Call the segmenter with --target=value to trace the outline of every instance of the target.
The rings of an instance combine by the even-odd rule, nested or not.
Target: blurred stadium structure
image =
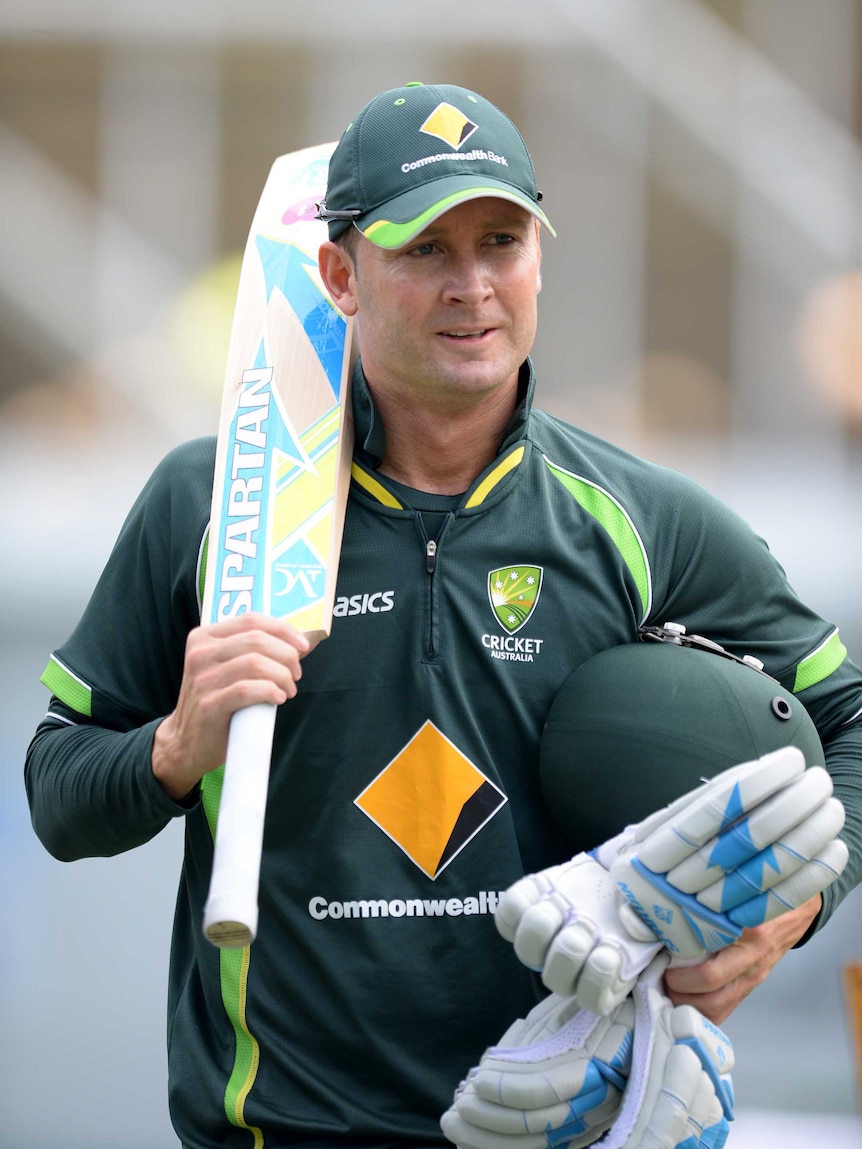
[[[239,257],[258,194],[274,155],[338,135],[357,108],[379,90],[414,79],[462,83],[486,94],[511,114],[527,137],[558,240],[546,241],[538,364],[541,405],[637,451],[690,473],[738,509],[768,540],[801,594],[837,624],[857,661],[862,657],[862,529],[862,2],[855,0],[646,0],[440,0],[432,7],[409,0],[332,0],[321,9],[293,0],[0,0],[0,526],[21,560],[5,586],[0,689],[0,864],[5,875],[1,990],[3,1143],[39,1149],[161,1149],[175,1144],[164,1109],[164,988],[172,904],[181,850],[179,825],[131,856],[64,867],[45,855],[29,828],[20,776],[24,749],[47,699],[37,680],[49,653],[73,627],[131,501],[161,454],[184,438],[214,431]],[[790,1129],[832,1149],[861,1145],[852,1046],[842,999],[840,967],[862,955],[858,890],[823,934],[785,962],[727,1025],[737,1047],[740,1118],[731,1144],[792,1146]]]

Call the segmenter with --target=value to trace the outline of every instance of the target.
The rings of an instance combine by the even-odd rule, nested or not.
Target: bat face
[[[253,221],[243,261],[229,351],[219,430],[202,620],[211,623],[251,610],[286,618],[314,643],[329,634],[352,451],[349,393],[352,321],[337,310],[326,292],[317,267],[317,249],[327,237],[326,225],[313,217],[324,194],[332,143],[278,158],[272,167]]]
[[[316,257],[327,226],[314,218],[317,202],[324,198],[329,159],[334,143],[283,156],[274,162],[255,214],[243,261],[229,349],[216,457],[202,621],[212,623],[252,610],[286,618],[314,644],[329,635],[352,455],[349,390],[352,322],[336,309],[322,284]],[[232,717],[218,810],[211,884],[204,914],[204,934],[218,947],[246,946],[255,938],[258,916],[258,886],[275,711],[271,704],[256,704],[236,712]]]

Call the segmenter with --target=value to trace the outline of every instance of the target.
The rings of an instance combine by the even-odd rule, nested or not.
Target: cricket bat
[[[201,621],[209,624],[251,610],[286,618],[315,644],[329,635],[352,457],[352,424],[349,398],[352,320],[340,313],[329,298],[318,271],[317,252],[327,233],[326,224],[313,218],[324,195],[333,142],[283,156],[274,161],[255,213],[244,254],[229,348],[219,426]],[[261,703],[236,712],[231,722],[215,836],[213,869],[203,924],[204,935],[220,949],[250,945],[257,933],[259,874],[276,707]]]

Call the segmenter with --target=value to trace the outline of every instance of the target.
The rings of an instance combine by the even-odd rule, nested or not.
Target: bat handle
[[[235,713],[231,719],[222,791],[219,806],[210,889],[204,911],[203,930],[207,939],[219,948],[238,948],[251,944],[257,933],[259,876],[276,706],[263,703],[253,705]]]

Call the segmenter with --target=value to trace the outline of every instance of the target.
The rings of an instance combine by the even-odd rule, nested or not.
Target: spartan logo
[[[429,719],[353,802],[433,882],[508,801],[506,795],[455,745]]]
[[[420,128],[421,132],[434,136],[442,140],[454,149],[458,150],[473,134],[479,126],[471,121],[460,110],[448,103],[442,101],[428,117]]]
[[[491,607],[498,622],[507,633],[514,634],[523,627],[534,611],[540,595],[543,578],[543,567],[514,564],[489,572],[488,578],[488,590]]]

